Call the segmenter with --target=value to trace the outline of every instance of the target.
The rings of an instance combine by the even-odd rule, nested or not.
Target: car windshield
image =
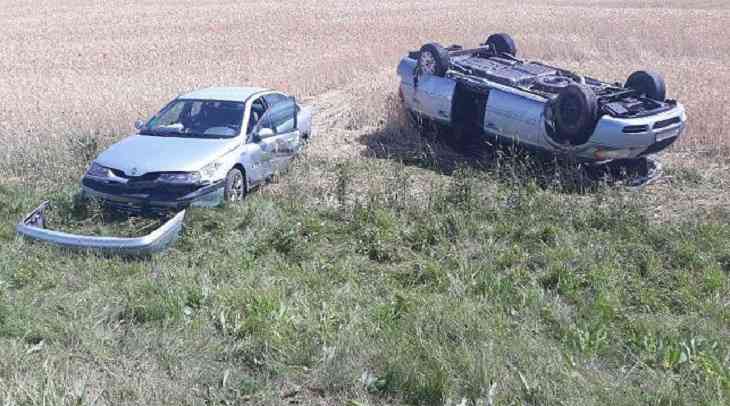
[[[158,136],[178,136],[208,138],[228,138],[237,136],[240,132],[243,116],[244,106],[243,102],[200,100],[189,100],[179,99],[172,102],[156,115],[141,129],[140,134]]]

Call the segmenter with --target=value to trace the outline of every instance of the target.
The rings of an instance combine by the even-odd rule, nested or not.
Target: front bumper
[[[165,185],[156,185],[152,187],[138,188],[129,185],[99,182],[85,177],[82,181],[82,192],[84,196],[98,200],[113,208],[128,211],[140,211],[162,209],[180,210],[190,206],[199,207],[213,207],[218,205],[223,201],[224,181],[220,181],[215,183],[197,188],[191,187],[182,188]]]
[[[26,216],[16,227],[17,233],[28,238],[45,242],[66,248],[93,251],[99,251],[103,253],[138,256],[149,255],[164,250],[177,240],[182,229],[185,211],[180,211],[161,226],[149,234],[141,237],[130,238],[76,235],[58,231],[50,230],[45,228],[46,223],[44,212],[50,204],[46,201]]]

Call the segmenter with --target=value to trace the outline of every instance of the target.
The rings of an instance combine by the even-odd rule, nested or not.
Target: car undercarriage
[[[617,83],[611,84],[538,62],[494,56],[479,56],[454,57],[451,62],[451,70],[447,76],[478,92],[488,91],[493,82],[512,87],[550,99],[556,97],[562,88],[572,82],[580,83],[590,88],[596,96],[600,111],[611,116],[624,118],[641,117],[669,110],[677,104],[674,100],[657,101],[641,95],[637,90],[625,88]]]
[[[400,94],[406,108],[421,119],[432,120],[455,130],[451,136],[460,137],[467,133],[474,133],[503,141],[520,143],[534,149],[574,156],[583,162],[601,162],[616,159],[634,159],[661,151],[676,141],[684,131],[686,118],[684,107],[678,101],[666,98],[666,86],[661,75],[653,71],[635,71],[624,84],[611,83],[539,62],[517,58],[515,43],[508,34],[492,34],[482,46],[469,49],[456,45],[445,48],[436,43],[429,43],[403,57],[397,70],[401,79]]]

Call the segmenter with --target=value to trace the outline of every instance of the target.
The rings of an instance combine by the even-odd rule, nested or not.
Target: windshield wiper
[[[182,130],[178,128],[164,127],[159,127],[152,129],[147,129],[139,133],[142,134],[156,136],[168,136],[187,135],[186,133],[182,132]]]

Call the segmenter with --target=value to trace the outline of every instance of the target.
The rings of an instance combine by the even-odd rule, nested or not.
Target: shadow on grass
[[[514,184],[532,183],[564,193],[586,193],[594,191],[603,185],[629,185],[637,179],[647,177],[652,169],[648,160],[616,161],[601,165],[587,165],[565,156],[558,156],[549,152],[532,150],[516,144],[501,144],[491,137],[477,135],[477,131],[463,131],[459,134],[450,129],[430,123],[417,123],[400,112],[391,114],[385,126],[360,136],[359,142],[367,147],[363,155],[372,158],[394,160],[404,164],[431,170],[444,175],[452,175],[457,169],[466,168],[490,173],[503,182]]]

